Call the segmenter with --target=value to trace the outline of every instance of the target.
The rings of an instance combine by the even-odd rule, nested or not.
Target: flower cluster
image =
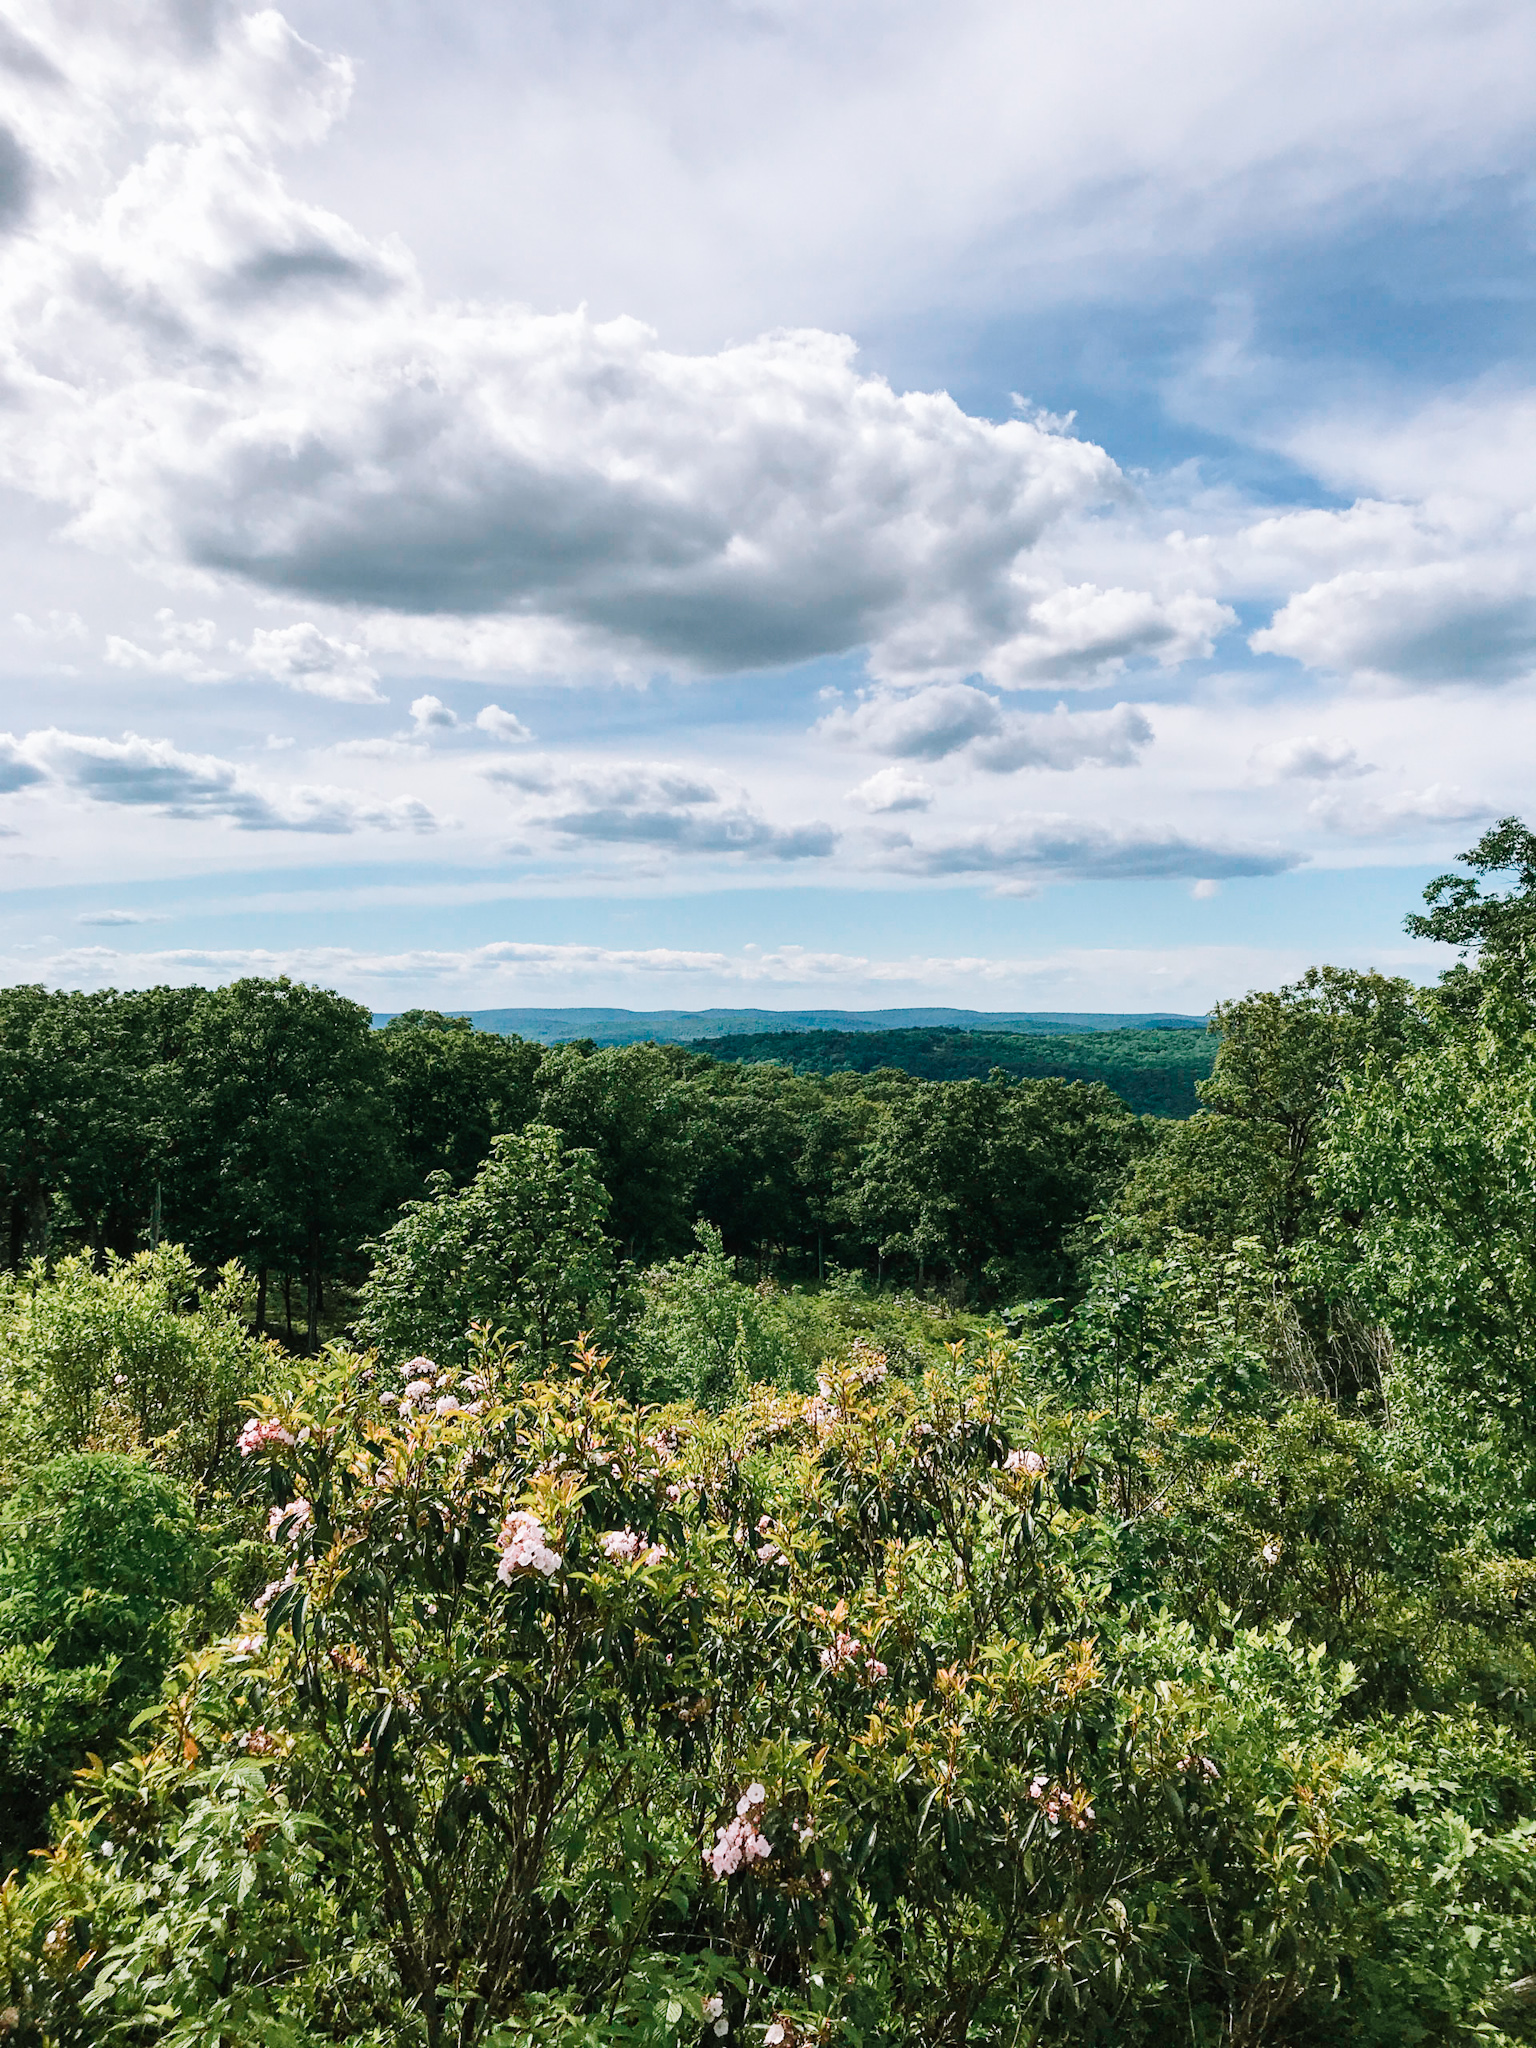
[[[1220,1776],[1220,1771],[1214,1760],[1208,1756],[1197,1756],[1190,1755],[1181,1759],[1178,1767],[1183,1772],[1200,1776],[1208,1780],[1217,1780]]]
[[[834,1675],[849,1671],[864,1684],[875,1684],[888,1676],[888,1665],[869,1654],[858,1639],[846,1631],[838,1630],[830,1643],[820,1651],[820,1661],[823,1670]]]
[[[291,1432],[275,1419],[252,1417],[241,1430],[237,1446],[243,1458],[276,1445],[292,1446],[295,1440]]]
[[[664,1545],[650,1544],[632,1528],[626,1527],[623,1531],[613,1530],[604,1533],[599,1539],[602,1550],[610,1561],[654,1565],[666,1560],[670,1554]]]
[[[313,1511],[310,1501],[298,1497],[285,1507],[272,1507],[267,1518],[266,1531],[268,1540],[275,1540],[286,1523],[286,1538],[289,1543],[297,1543],[303,1531],[313,1524]]]
[[[270,1582],[256,1598],[253,1605],[257,1612],[263,1612],[277,1596],[295,1583],[295,1575],[291,1567],[283,1578]]]
[[[1023,1474],[1032,1477],[1042,1476],[1048,1470],[1046,1461],[1040,1453],[1033,1449],[1013,1449],[1003,1461],[1003,1471],[1014,1475]]]
[[[510,1584],[515,1575],[524,1572],[537,1572],[550,1579],[560,1570],[563,1561],[562,1556],[548,1546],[545,1528],[536,1516],[526,1511],[514,1510],[508,1515],[499,1532],[498,1543],[501,1553],[497,1576],[504,1584]]]
[[[757,1825],[766,1801],[766,1788],[755,1781],[738,1800],[735,1817],[717,1830],[717,1838],[713,1847],[703,1852],[703,1862],[717,1880],[722,1880],[744,1867],[766,1860],[772,1853],[772,1844],[760,1833]]]
[[[1036,1775],[1029,1786],[1029,1797],[1041,1808],[1047,1819],[1054,1823],[1064,1822],[1076,1830],[1085,1831],[1095,1818],[1094,1810],[1082,1788],[1070,1793],[1060,1786],[1052,1783],[1043,1775]]]
[[[723,1994],[717,1992],[702,2000],[702,2013],[706,2021],[712,2021],[712,2033],[718,2038],[724,2038],[729,2032],[729,2023],[724,2016],[724,2001]]]

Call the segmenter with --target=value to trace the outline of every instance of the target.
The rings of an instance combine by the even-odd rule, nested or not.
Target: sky
[[[1501,815],[1527,813],[1536,759],[1536,20],[1522,0],[1160,0],[707,0],[290,0],[284,11],[189,0],[0,0],[0,975],[62,987],[127,987],[292,972],[373,1005],[1202,1010],[1323,961],[1429,977],[1446,961],[1401,931],[1424,886]]]

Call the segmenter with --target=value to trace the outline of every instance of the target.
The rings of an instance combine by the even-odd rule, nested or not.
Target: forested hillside
[[[439,1183],[462,1186],[490,1154],[493,1138],[543,1123],[588,1152],[611,1203],[610,1227],[626,1257],[641,1264],[687,1251],[701,1217],[757,1269],[824,1277],[829,1263],[928,1283],[970,1300],[1061,1290],[1070,1284],[1072,1234],[1108,1195],[1151,1136],[1104,1086],[1046,1081],[921,1084],[899,1073],[804,1078],[778,1067],[728,1066],[676,1045],[536,1047],[433,1012],[408,1012],[374,1032],[367,1011],[334,993],[288,982],[248,980],[220,990],[172,989],[84,996],[24,987],[0,991],[0,1208],[9,1263],[86,1246],[126,1254],[161,1238],[183,1243],[209,1269],[238,1257],[254,1278],[253,1323],[313,1334],[338,1328],[337,1307],[369,1268],[368,1242]]]
[[[995,1068],[1013,1078],[1049,1078],[1100,1083],[1112,1090],[1136,1113],[1185,1118],[1198,1110],[1197,1083],[1211,1075],[1215,1043],[1205,1031],[1166,1028],[1059,1035],[942,1029],[733,1033],[729,1037],[695,1040],[692,1049],[723,1061],[782,1063],[798,1074],[871,1073],[886,1067],[926,1080],[986,1079]]]
[[[1536,842],[1506,820],[1409,922],[1465,954],[1435,989],[1330,967],[1219,1006],[1199,1114],[1140,1120],[1092,1083],[796,1074],[651,1046],[540,1052],[419,1016],[373,1034],[336,998],[285,984],[107,1000],[11,994],[9,1188],[20,1260],[0,1283],[0,1899],[0,2035],[27,2048],[679,2048],[735,2039],[774,2048],[1389,2048],[1511,2048],[1536,2036]],[[332,1339],[312,1354],[259,1331],[260,1273],[228,1258],[239,1227],[289,1273],[320,1215]],[[135,1119],[130,1046],[152,1050]]]

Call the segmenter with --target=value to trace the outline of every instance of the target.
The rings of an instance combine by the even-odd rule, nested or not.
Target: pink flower
[[[434,1412],[439,1418],[462,1412],[460,1404],[456,1396],[450,1393],[440,1396],[433,1405]]]
[[[299,1498],[294,1500],[285,1507],[272,1507],[267,1520],[266,1533],[269,1540],[275,1540],[280,1530],[287,1524],[286,1541],[296,1544],[305,1528],[313,1524],[313,1512],[311,1504],[307,1499]]]
[[[295,1574],[291,1570],[282,1578],[269,1583],[257,1597],[253,1604],[256,1611],[261,1613],[282,1592],[295,1583]]]
[[[738,1817],[718,1829],[715,1845],[703,1853],[703,1861],[719,1882],[744,1866],[749,1868],[754,1861],[765,1861],[772,1853],[772,1845],[757,1829],[753,1821],[737,1813]]]
[[[417,1379],[427,1375],[436,1375],[438,1368],[435,1362],[424,1356],[419,1355],[400,1366],[402,1377],[409,1379]]]
[[[429,1395],[433,1392],[434,1382],[428,1379],[414,1379],[404,1387],[404,1398],[413,1402]]]
[[[236,1638],[232,1646],[231,1655],[238,1657],[256,1657],[262,1655],[266,1648],[266,1638],[258,1634],[246,1634]]]
[[[1023,1473],[1033,1477],[1043,1475],[1048,1468],[1045,1459],[1035,1449],[1015,1450],[1009,1452],[1004,1461],[1003,1469],[1010,1474]]]
[[[864,1684],[877,1683],[888,1676],[888,1668],[885,1663],[871,1656],[858,1639],[845,1631],[838,1631],[830,1644],[821,1649],[820,1660],[823,1670],[835,1676],[849,1670]]]
[[[293,1446],[294,1436],[276,1419],[252,1417],[241,1430],[237,1445],[243,1458],[274,1445]]]
[[[563,1558],[548,1546],[545,1529],[537,1517],[525,1511],[513,1510],[506,1518],[499,1533],[498,1544],[502,1552],[497,1572],[498,1579],[508,1585],[518,1573],[535,1571],[550,1579],[560,1570]]]

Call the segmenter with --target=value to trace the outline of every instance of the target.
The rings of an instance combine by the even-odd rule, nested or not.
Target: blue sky
[[[291,970],[374,1003],[1200,1008],[1323,959],[1428,974],[1438,962],[1400,930],[1423,885],[1498,815],[1526,810],[1536,760],[1532,325],[1536,28],[1519,5],[1174,5],[653,0],[653,5],[297,0],[282,15],[200,0],[129,0],[114,9],[0,0],[0,561],[0,830],[6,975],[89,987]]]

